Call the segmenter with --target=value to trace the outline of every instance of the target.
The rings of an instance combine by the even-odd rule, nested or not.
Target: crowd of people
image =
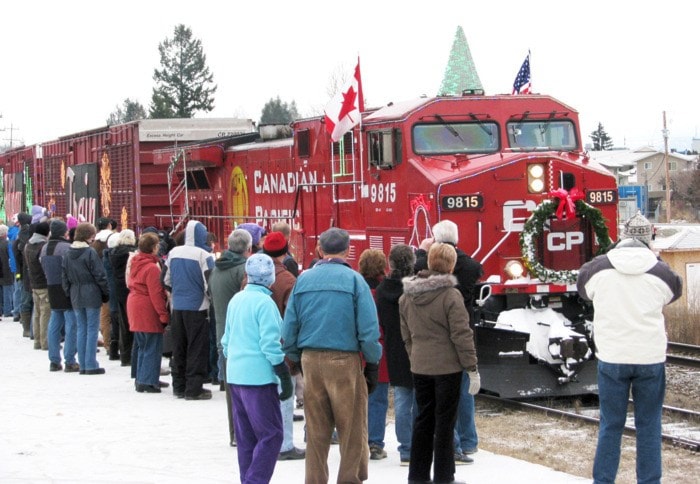
[[[320,234],[314,264],[303,272],[289,251],[290,226],[280,221],[268,231],[254,223],[241,224],[229,235],[225,250],[215,259],[214,238],[200,221],[192,220],[174,238],[150,226],[139,237],[129,228],[116,232],[117,222],[101,217],[94,225],[68,216],[56,217],[38,205],[31,212],[14,215],[12,227],[0,225],[0,273],[2,314],[21,323],[23,336],[33,340],[35,350],[48,350],[49,370],[98,375],[106,373],[97,360],[99,342],[111,358],[130,368],[136,393],[161,393],[169,384],[160,380],[163,355],[170,357],[173,396],[187,400],[209,400],[213,393],[203,385],[213,383],[225,392],[229,443],[237,449],[241,483],[268,483],[279,461],[305,459],[305,483],[312,484],[329,482],[328,455],[331,443],[340,443],[338,482],[361,483],[369,478],[369,461],[387,458],[384,440],[391,391],[400,465],[408,467],[408,483],[454,483],[455,466],[473,463],[478,446],[473,397],[480,389],[473,329],[474,288],[484,273],[480,264],[458,248],[458,227],[447,219],[436,224],[417,250],[404,244],[394,245],[387,257],[381,250],[367,249],[360,255],[357,272],[347,262],[351,239],[347,231],[333,227]],[[645,219],[629,222],[625,229],[623,242],[582,268],[578,291],[596,305],[617,306],[618,287],[626,287],[625,297],[644,290],[650,307],[638,314],[596,311],[602,422],[594,474],[602,483],[614,478],[619,457],[619,416],[630,387],[643,408],[639,424],[645,428],[645,459],[638,473],[661,477],[657,436],[663,392],[663,352],[657,344],[664,326],[660,308],[680,296],[681,280],[649,250],[651,227]],[[639,335],[639,351],[621,350],[613,326],[621,321],[634,327],[642,321],[649,338]],[[304,410],[306,450],[293,445],[294,400]],[[657,355],[648,356],[649,339],[655,341]]]

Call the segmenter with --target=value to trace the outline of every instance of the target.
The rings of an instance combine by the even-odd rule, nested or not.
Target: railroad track
[[[695,368],[700,368],[700,346],[669,342],[667,345],[667,354],[666,363]]]
[[[476,396],[477,400],[501,404],[507,407],[517,409],[528,411],[532,411],[564,418],[571,421],[577,421],[597,425],[599,424],[599,417],[577,413],[569,410],[553,408],[552,407],[529,402],[525,402],[501,398],[488,395],[480,394]],[[700,441],[675,434],[671,434],[662,430],[662,441],[670,444],[674,446],[686,449],[696,452],[700,452]],[[682,415],[684,419],[689,419],[697,421],[700,417],[700,412],[696,412],[688,410],[664,406],[664,413],[669,414]],[[626,425],[624,431],[625,435],[635,436],[636,431],[633,425]]]

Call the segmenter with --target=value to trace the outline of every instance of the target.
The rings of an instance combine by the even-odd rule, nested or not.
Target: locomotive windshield
[[[577,143],[573,122],[562,120],[557,121],[549,120],[525,121],[511,122],[507,123],[507,131],[509,144],[511,149],[520,150],[573,150],[577,148]]]
[[[437,155],[467,153],[489,153],[499,151],[498,128],[494,122],[477,122],[467,123],[463,122],[449,123],[438,117],[442,122],[426,124],[417,124],[413,127],[412,134],[413,149],[416,154],[428,154]]]

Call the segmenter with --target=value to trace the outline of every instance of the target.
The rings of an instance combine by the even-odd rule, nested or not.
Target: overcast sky
[[[103,125],[111,112],[129,96],[149,108],[154,69],[160,67],[158,46],[180,22],[191,28],[194,36],[201,40],[216,85],[215,110],[196,117],[242,117],[257,120],[266,101],[279,95],[283,102],[295,101],[302,116],[317,115],[329,99],[329,79],[341,69],[349,76],[359,54],[366,106],[376,106],[438,92],[457,27],[462,26],[486,94],[510,93],[518,69],[530,48],[533,90],[557,98],[580,112],[584,143],[600,121],[616,146],[652,145],[663,149],[662,112],[667,111],[670,148],[689,149],[692,137],[700,137],[700,65],[697,59],[699,6],[695,2],[665,1],[505,1],[477,2],[468,0],[420,2],[386,0],[266,2],[153,0],[83,1],[9,0],[0,3],[0,130],[0,144],[7,144],[12,130],[13,142],[35,143]]]

